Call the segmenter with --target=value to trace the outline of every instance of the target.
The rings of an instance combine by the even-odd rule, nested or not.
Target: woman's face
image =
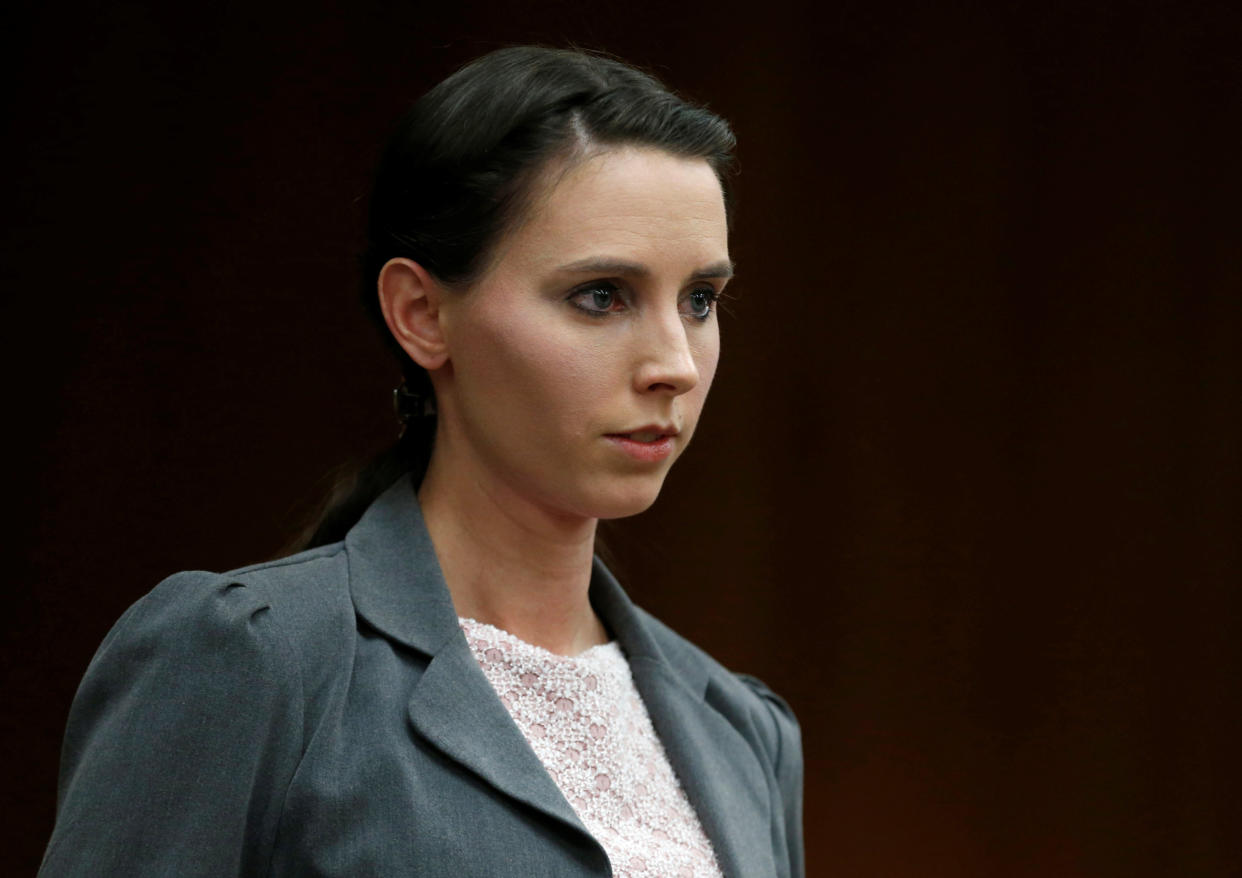
[[[578,163],[537,192],[528,216],[502,240],[488,272],[462,296],[447,295],[439,314],[449,359],[435,377],[441,427],[438,442],[448,442],[445,458],[488,491],[527,501],[554,515],[607,518],[635,514],[653,503],[668,471],[693,434],[718,362],[719,338],[715,301],[731,273],[722,190],[708,163],[649,148],[615,148]]]

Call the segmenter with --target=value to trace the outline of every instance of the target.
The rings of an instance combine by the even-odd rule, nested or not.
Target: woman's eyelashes
[[[688,293],[683,301],[687,313],[696,320],[703,321],[707,320],[715,309],[716,304],[721,294],[716,288],[708,286],[694,288]]]
[[[625,309],[622,292],[616,283],[606,281],[596,281],[576,289],[568,299],[574,307],[594,317],[604,317]]]
[[[575,289],[569,296],[569,303],[578,310],[597,318],[607,317],[627,310],[633,306],[632,293],[623,289],[617,283],[610,281],[595,281]],[[679,301],[679,310],[686,316],[700,322],[706,321],[714,311],[721,292],[714,287],[705,285],[693,288],[684,294]]]

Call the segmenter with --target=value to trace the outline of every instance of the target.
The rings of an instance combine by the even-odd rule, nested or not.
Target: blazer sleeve
[[[63,747],[56,823],[39,876],[154,875],[203,876],[258,875],[267,871],[284,795],[302,753],[303,707],[299,664],[259,591],[208,573],[186,573],[169,578],[131,608],[106,637],[88,669],[72,704]]]
[[[765,710],[765,716],[759,723],[773,769],[784,820],[785,842],[788,851],[790,875],[799,878],[805,875],[802,808],[804,768],[800,727],[789,705],[757,678],[744,674],[736,674],[760,698]]]

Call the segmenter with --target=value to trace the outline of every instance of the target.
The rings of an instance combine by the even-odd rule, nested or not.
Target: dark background
[[[613,531],[635,598],[734,668],[760,675],[791,701],[805,728],[807,854],[811,876],[1242,876],[1238,688],[1242,659],[1242,321],[1238,215],[1241,18],[1228,2],[788,3],[303,3],[293,7],[143,2],[11,5],[5,14],[3,309],[7,466],[3,737],[6,873],[33,873],[52,825],[59,740],[73,691],[98,642],[126,606],[178,568],[224,569],[276,555],[338,464],[381,448],[393,435],[388,396],[397,376],[356,306],[354,263],[368,173],[386,125],[418,94],[467,59],[507,42],[601,47],[644,66],[732,120],[740,137],[735,299],[723,319],[724,360],[696,442],[653,511]]]

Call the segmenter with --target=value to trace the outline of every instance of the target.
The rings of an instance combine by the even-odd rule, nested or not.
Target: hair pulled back
[[[676,96],[650,75],[607,57],[580,51],[532,47],[514,47],[494,51],[471,62],[432,88],[398,121],[379,162],[369,203],[366,248],[362,257],[361,302],[399,361],[406,387],[415,394],[432,399],[430,376],[401,350],[384,323],[377,294],[378,273],[389,260],[403,256],[418,263],[445,286],[464,289],[484,273],[500,239],[520,219],[532,200],[541,173],[556,159],[568,166],[604,147],[631,145],[654,147],[678,156],[705,159],[717,174],[728,201],[727,178],[735,140],[729,125],[717,116]],[[435,430],[435,416],[411,417],[398,443],[334,490],[325,511],[298,547],[310,547],[340,540],[376,496],[407,471],[420,483],[429,462]]]

